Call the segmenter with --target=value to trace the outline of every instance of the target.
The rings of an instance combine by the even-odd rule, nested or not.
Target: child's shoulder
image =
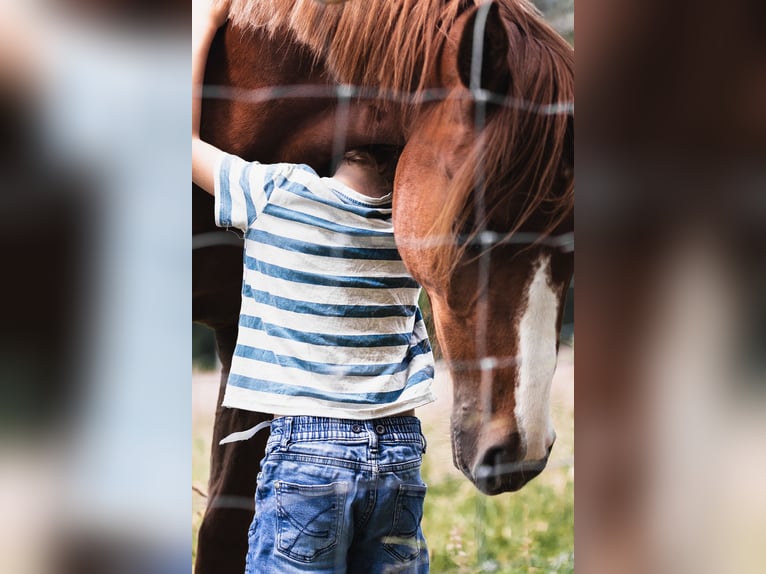
[[[269,165],[267,169],[268,177],[283,181],[301,184],[310,188],[315,187],[322,179],[319,175],[313,168],[306,164],[286,163],[278,163]]]
[[[338,202],[332,188],[329,184],[332,179],[319,175],[311,166],[304,164],[284,164],[273,164],[276,171],[272,174],[272,178],[277,187],[289,193],[285,197],[289,198],[289,202],[300,201],[306,201],[328,203]]]
[[[289,163],[277,163],[272,165],[273,169],[286,177],[295,176],[293,177],[303,178],[307,177],[319,179],[320,177],[316,171],[310,166],[305,164]]]
[[[268,176],[274,177],[279,176],[289,178],[293,176],[298,177],[313,177],[318,179],[320,177],[314,169],[308,165],[285,162],[268,163],[255,160],[248,160],[234,154],[225,153],[223,156],[228,159],[231,164],[238,164],[241,169],[248,168],[253,171],[260,171]]]

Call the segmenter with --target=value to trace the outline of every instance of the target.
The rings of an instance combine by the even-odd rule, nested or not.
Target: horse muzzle
[[[494,495],[506,492],[513,492],[519,490],[528,482],[542,472],[547,463],[548,456],[541,460],[507,461],[501,451],[488,451],[480,462],[473,468],[472,479],[477,488],[483,493],[489,495]]]
[[[479,445],[472,465],[460,464],[464,473],[483,494],[494,495],[506,492],[513,492],[518,490],[535,477],[546,467],[553,443],[548,446],[544,457],[530,460],[525,458],[527,451],[519,434],[515,432],[500,440]]]

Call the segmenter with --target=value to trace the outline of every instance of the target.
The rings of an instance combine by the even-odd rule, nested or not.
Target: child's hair
[[[389,186],[393,186],[394,177],[398,160],[402,150],[400,146],[377,144],[367,145],[349,150],[344,153],[343,161],[352,164],[360,164],[374,168],[383,180],[387,182]]]

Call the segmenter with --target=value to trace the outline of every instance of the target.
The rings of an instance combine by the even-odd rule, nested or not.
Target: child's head
[[[335,178],[344,179],[353,188],[363,194],[375,197],[382,197],[392,192],[395,172],[400,153],[401,147],[386,145],[371,145],[348,150],[345,154],[335,173]]]

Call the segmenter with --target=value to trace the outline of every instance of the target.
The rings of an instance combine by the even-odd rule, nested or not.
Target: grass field
[[[573,350],[563,345],[552,391],[552,409],[557,438],[548,468],[538,477],[517,493],[489,497],[482,495],[453,467],[449,441],[448,425],[451,391],[449,381],[441,368],[437,374],[438,401],[418,411],[428,442],[428,451],[424,458],[423,477],[429,488],[426,500],[423,529],[428,542],[432,574],[525,573],[574,573],[574,516]],[[206,491],[212,421],[218,376],[214,373],[195,376],[193,387],[193,484]],[[196,532],[205,502],[201,495],[194,493],[192,527],[196,550]]]

